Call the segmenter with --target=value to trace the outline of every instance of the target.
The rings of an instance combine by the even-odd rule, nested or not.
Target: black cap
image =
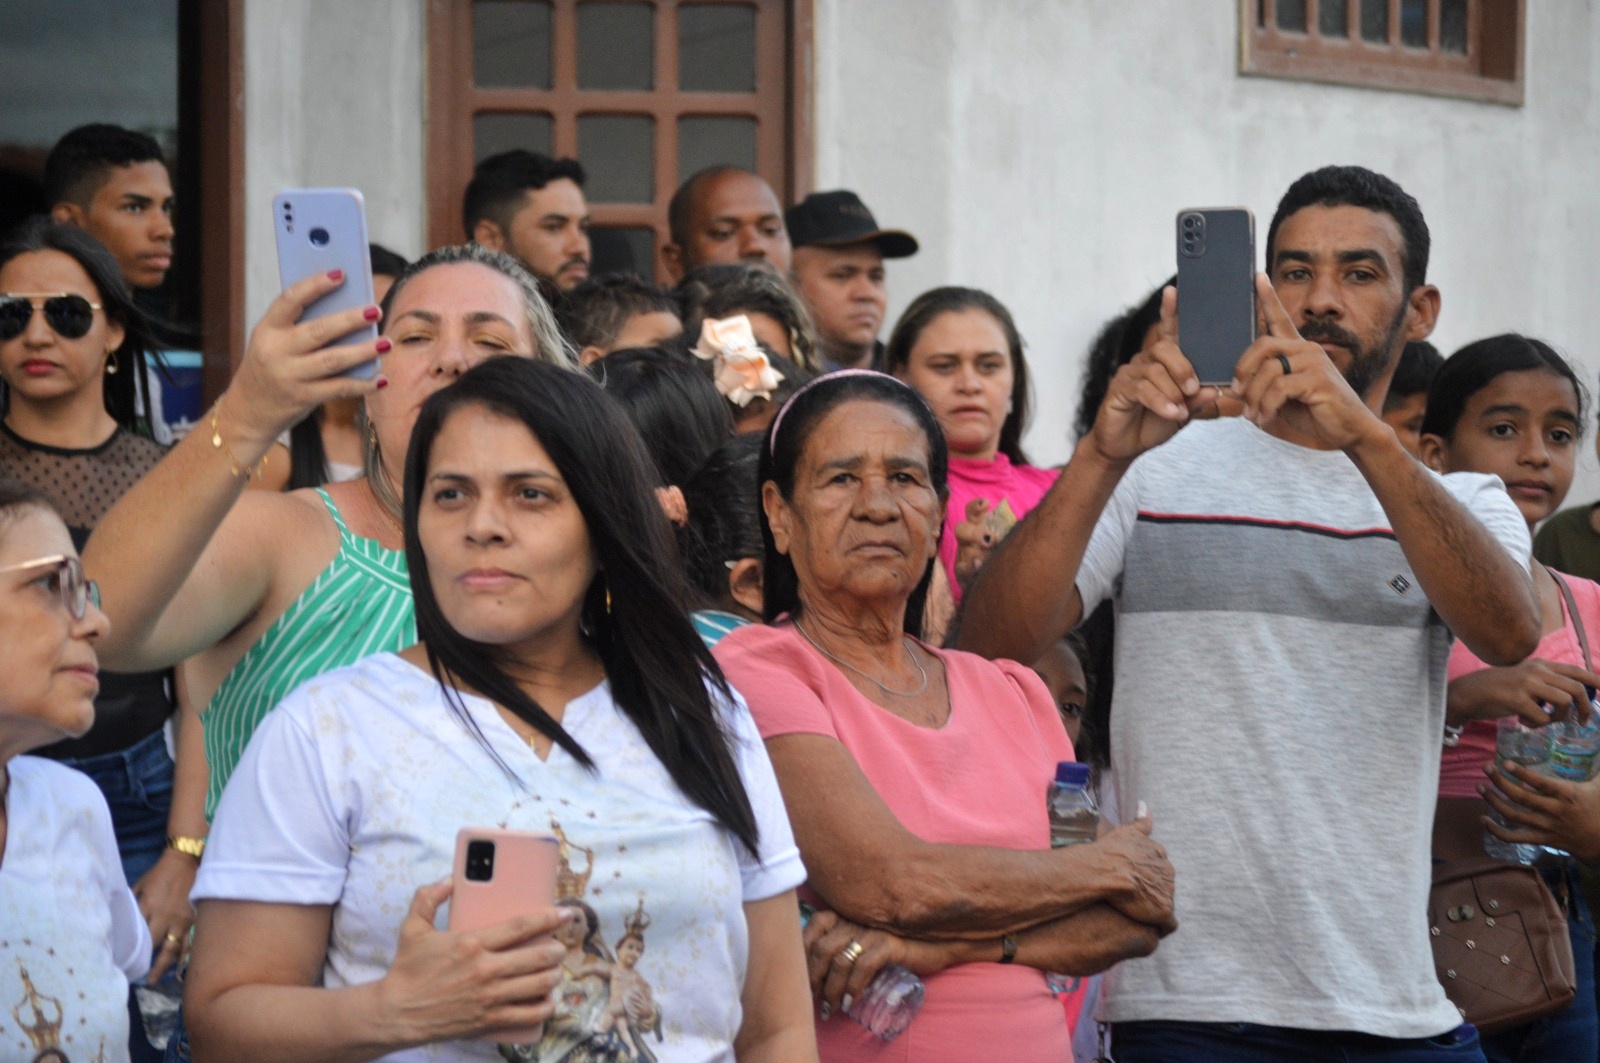
[[[816,246],[840,246],[869,242],[875,245],[885,258],[905,258],[918,252],[918,241],[905,231],[881,229],[870,211],[853,191],[840,190],[814,193],[786,211],[785,223],[793,247]]]

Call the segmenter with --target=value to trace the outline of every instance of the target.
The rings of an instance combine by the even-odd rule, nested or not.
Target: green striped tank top
[[[326,490],[317,490],[338,528],[340,541],[337,555],[227,674],[201,717],[210,777],[205,809],[207,820],[212,819],[222,792],[257,725],[293,688],[312,678],[375,653],[400,650],[416,641],[413,602],[404,552],[388,550],[374,540],[353,536]]]

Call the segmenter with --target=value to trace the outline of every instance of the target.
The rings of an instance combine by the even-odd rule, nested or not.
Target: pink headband
[[[914,390],[896,377],[872,369],[841,369],[816,378],[798,389],[781,407],[772,424],[769,439],[769,456],[775,456],[775,448],[782,422],[790,409],[800,397],[815,387],[825,382],[864,376],[876,377],[892,381],[909,390]]]

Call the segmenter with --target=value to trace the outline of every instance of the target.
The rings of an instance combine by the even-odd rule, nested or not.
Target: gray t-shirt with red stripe
[[[1107,596],[1116,599],[1117,621],[1112,743],[1118,804],[1126,810],[1145,800],[1176,869],[1178,930],[1149,958],[1122,963],[1112,977],[1105,1016],[1112,1021],[1161,1020],[1252,1023],[1306,1029],[1355,1030],[1392,1038],[1433,1036],[1460,1023],[1434,975],[1425,914],[1430,874],[1429,843],[1438,776],[1450,635],[1430,604],[1370,486],[1346,454],[1288,444],[1240,418],[1192,425],[1134,463],[1101,516],[1076,582],[1087,612]],[[1531,546],[1526,524],[1496,476],[1455,473],[1441,478],[1448,490],[1524,565]]]

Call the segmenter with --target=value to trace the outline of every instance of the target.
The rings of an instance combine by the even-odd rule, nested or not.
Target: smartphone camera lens
[[[1191,214],[1186,216],[1183,221],[1183,227],[1187,230],[1192,230],[1196,228],[1198,223],[1197,217]]]
[[[493,878],[495,847],[493,842],[485,840],[477,840],[468,842],[466,859],[465,876],[468,881],[477,882],[487,882]]]
[[[326,229],[319,227],[315,227],[309,231],[308,237],[312,245],[319,247],[326,246],[330,240],[330,235]]]

